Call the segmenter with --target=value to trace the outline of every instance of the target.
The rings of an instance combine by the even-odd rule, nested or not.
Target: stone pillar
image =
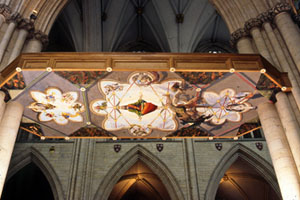
[[[237,46],[238,52],[242,54],[244,53],[244,54],[248,53],[249,54],[253,54],[255,53],[252,46],[251,39],[247,37],[245,37],[241,38],[237,43]]]
[[[0,124],[0,178],[0,196],[1,196],[7,173],[14,146],[18,131],[23,112],[23,106],[17,102],[11,102],[6,105],[6,109],[5,110],[4,115]]]
[[[291,8],[289,4],[287,3],[281,3],[277,4],[274,10],[275,14],[277,14],[274,19],[275,23],[277,26],[285,42],[298,69],[300,72],[300,45],[299,47],[300,41],[300,33],[299,29],[296,25],[292,20],[290,14],[287,12],[289,12]]]
[[[262,126],[271,157],[277,178],[280,188],[283,200],[287,200],[300,199],[300,186],[299,175],[291,152],[282,126],[278,115],[276,109],[274,105],[266,102],[259,105],[258,108],[258,113]]]
[[[197,173],[195,157],[194,146],[194,140],[191,138],[186,138],[188,139],[183,139],[183,141],[185,156],[186,160],[185,165],[187,170],[186,173],[186,178],[188,181],[188,193],[189,199],[193,200],[194,199],[200,199],[198,180]]]
[[[3,4],[1,4],[0,7],[0,29],[2,25],[11,14],[11,10],[10,9],[7,5]]]
[[[280,92],[276,94],[277,101],[276,104],[275,104],[281,120],[290,148],[294,158],[299,175],[300,175],[300,128],[298,124],[295,116],[292,110],[291,111],[291,106],[289,101],[288,98],[285,93],[281,92]]]
[[[42,32],[40,31],[36,31],[29,37],[31,38],[27,43],[24,49],[24,52],[29,53],[34,53],[41,52],[44,46],[48,44],[48,36]]]
[[[294,74],[291,69],[289,64],[285,56],[281,46],[278,41],[276,36],[269,22],[269,20],[273,17],[269,15],[271,13],[269,12],[264,12],[266,13],[262,13],[258,18],[263,22],[263,27],[265,30],[267,34],[275,53],[280,65],[283,70],[283,71],[288,72],[288,75],[292,85],[292,92],[295,98],[295,100],[299,110],[300,110],[300,89],[298,83]]]
[[[24,29],[20,29],[18,35],[16,42],[10,56],[8,63],[11,63],[20,53],[23,47],[25,41],[28,34],[28,31]]]
[[[246,29],[240,28],[231,34],[231,41],[230,41],[232,45],[236,45],[237,48],[239,53],[251,54],[255,53],[252,45],[251,40],[248,36],[248,33],[244,30]]]
[[[252,18],[245,23],[245,29],[249,31],[252,37],[259,52],[259,53],[271,63],[273,64],[274,62],[268,50],[265,42],[259,27],[263,24],[262,23],[259,19],[255,18]]]
[[[20,53],[22,50],[27,37],[29,33],[29,32],[33,32],[34,27],[33,24],[34,21],[26,19],[22,19],[18,24],[18,26],[19,32],[18,37],[15,44],[10,56],[9,61],[8,63],[12,62]]]
[[[7,29],[1,41],[0,46],[0,62],[2,61],[3,57],[9,42],[15,29],[16,25],[16,23],[14,22],[10,22],[10,24],[9,24]]]
[[[1,91],[0,92],[0,122],[1,122],[5,109],[6,104],[5,103],[4,101],[5,97],[5,93]]]
[[[29,53],[36,53],[41,52],[43,47],[42,42],[34,38],[32,39],[30,39],[26,45],[24,49],[24,52]]]
[[[4,23],[6,19],[5,19],[4,15],[0,14],[0,29],[3,23]]]

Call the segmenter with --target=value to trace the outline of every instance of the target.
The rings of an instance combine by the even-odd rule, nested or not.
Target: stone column
[[[288,12],[291,10],[291,6],[287,3],[280,3],[275,6],[275,7],[274,11],[276,15],[274,19],[275,23],[277,26],[285,42],[298,69],[300,72],[300,45],[299,47],[300,41],[300,33],[299,29],[293,21],[292,22],[291,16]]]
[[[266,44],[262,35],[259,27],[260,27],[262,23],[259,19],[255,18],[252,18],[245,23],[245,29],[249,31],[252,37],[259,52],[259,53],[271,63],[273,64],[274,62],[267,48]]]
[[[248,37],[245,37],[241,38],[239,41],[238,39],[237,46],[238,52],[242,54],[253,54],[255,53],[252,46],[251,39]]]
[[[20,29],[18,35],[16,42],[12,51],[9,59],[8,64],[12,62],[20,53],[23,47],[25,41],[28,34],[28,31],[24,29]]]
[[[296,103],[300,111],[300,89],[298,83],[294,74],[285,56],[281,46],[273,30],[269,21],[272,19],[271,12],[265,12],[261,14],[258,17],[263,24],[262,26],[266,32],[278,60],[280,65],[283,70],[283,71],[288,72],[288,75],[292,85],[292,92],[295,98]]]
[[[299,175],[291,152],[282,126],[279,118],[278,114],[274,105],[266,102],[259,105],[258,108],[258,113],[262,126],[271,157],[277,178],[280,188],[283,200],[287,200],[300,199],[300,186]]]
[[[3,4],[1,4],[0,7],[0,29],[2,25],[11,14],[11,10],[10,9],[7,5]]]
[[[36,31],[29,37],[31,38],[27,43],[24,49],[24,52],[29,53],[34,53],[41,52],[44,46],[48,44],[48,36],[40,31]]]
[[[5,93],[1,91],[0,92],[0,122],[1,122],[5,109],[6,104],[5,103],[4,101],[5,97]]]
[[[17,23],[20,19],[21,18],[19,14],[14,14],[16,15],[12,16],[11,22],[10,22],[2,39],[0,45],[0,62],[1,62],[5,53],[7,47],[14,31],[16,27]]]
[[[239,53],[251,54],[255,53],[252,46],[251,40],[248,36],[248,33],[244,30],[246,29],[240,28],[231,34],[231,41],[230,41],[232,45],[236,45],[237,48]]]
[[[32,39],[30,39],[26,45],[24,49],[24,52],[29,53],[36,53],[41,52],[43,47],[42,42],[34,38]]]
[[[291,106],[289,101],[288,98],[285,93],[281,92],[280,92],[276,94],[277,101],[276,104],[275,104],[281,120],[290,148],[294,158],[299,175],[300,175],[300,128],[298,124],[295,116],[292,110],[291,111]]]
[[[11,102],[6,105],[6,109],[5,110],[4,115],[0,124],[0,178],[0,196],[1,196],[7,173],[14,146],[18,131],[23,112],[23,106],[17,102]]]
[[[9,61],[8,63],[12,62],[20,53],[22,51],[24,44],[29,33],[30,32],[32,31],[34,27],[33,26],[33,21],[31,21],[27,19],[22,19],[18,24],[19,33],[15,44],[10,56]]]
[[[189,199],[193,200],[194,199],[200,199],[198,180],[197,173],[195,156],[194,147],[194,142],[192,138],[186,138],[188,139],[183,139],[183,141],[185,156],[186,160],[185,165],[187,170],[186,173],[186,177],[188,181],[188,193]]]
[[[10,22],[10,24],[9,24],[3,37],[0,44],[0,62],[2,61],[3,57],[9,42],[15,29],[16,25],[16,23],[14,22]]]

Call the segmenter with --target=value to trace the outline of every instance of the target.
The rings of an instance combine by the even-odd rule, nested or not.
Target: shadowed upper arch
[[[27,165],[32,162],[37,166],[38,166],[45,176],[51,188],[55,200],[61,200],[65,199],[64,194],[61,183],[55,171],[51,165],[48,161],[38,150],[33,147],[31,147],[18,155],[12,158],[6,180],[8,180],[12,177],[20,170]]]
[[[257,171],[271,186],[277,194],[277,195],[281,197],[279,188],[272,165],[270,164],[264,159],[252,150],[241,144],[237,144],[230,149],[220,161],[217,165],[213,173],[210,178],[205,194],[205,200],[214,200],[217,192],[220,181],[223,176],[230,166],[239,158],[245,161],[250,165],[257,170]]]
[[[171,198],[175,200],[183,200],[184,198],[183,194],[175,178],[170,171],[166,165],[150,152],[146,149],[140,145],[137,145],[127,152],[123,157],[118,160],[106,175],[100,184],[94,197],[94,200],[107,200],[113,188],[118,181],[128,169],[134,165],[137,161],[141,161],[145,164],[159,177],[166,188]]]

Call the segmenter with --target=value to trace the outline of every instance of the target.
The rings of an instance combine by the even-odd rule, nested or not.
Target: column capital
[[[4,4],[0,4],[0,14],[4,16],[5,20],[8,20],[11,16],[11,11],[10,7]]]
[[[249,19],[248,21],[246,21],[244,26],[245,30],[249,31],[249,32],[254,28],[259,28],[261,27],[263,22],[258,18],[253,18]]]
[[[285,12],[290,13],[292,9],[291,5],[288,3],[277,3],[273,9],[274,14],[276,15],[280,13]]]
[[[235,46],[238,41],[239,40],[244,37],[249,37],[249,31],[248,31],[244,28],[240,28],[238,29],[231,34],[230,44],[233,46]]]
[[[22,18],[17,24],[17,28],[20,29],[24,29],[28,31],[29,32],[34,30],[34,22],[31,20]]]
[[[267,22],[271,23],[273,20],[275,16],[273,9],[269,9],[268,11],[262,13],[257,16],[257,19],[261,21],[262,25],[265,23],[269,23]]]
[[[30,39],[35,39],[39,41],[43,44],[44,47],[48,45],[49,41],[48,35],[43,32],[39,30],[35,30],[35,31],[30,32],[27,38]]]
[[[11,14],[11,15],[8,20],[10,22],[14,22],[12,23],[18,24],[22,19],[22,18],[21,14],[16,12],[16,13]]]

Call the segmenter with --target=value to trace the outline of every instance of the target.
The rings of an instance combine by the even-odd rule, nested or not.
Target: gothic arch
[[[118,181],[127,170],[134,165],[137,161],[141,161],[145,164],[159,177],[166,188],[172,200],[180,200],[184,199],[183,194],[176,179],[165,164],[154,155],[146,149],[140,145],[137,145],[127,152],[123,157],[119,159],[106,175],[100,184],[94,197],[94,200],[106,200],[109,196],[113,188]]]
[[[272,165],[270,165],[267,161],[250,149],[245,146],[241,144],[236,144],[238,145],[233,146],[220,161],[217,165],[213,173],[210,178],[205,194],[205,200],[214,200],[220,181],[229,167],[239,158],[243,159],[245,161],[250,165],[257,170],[257,171],[271,186],[277,194],[277,195],[281,197],[279,188]]]
[[[63,189],[58,177],[55,171],[51,165],[48,161],[38,150],[33,147],[31,147],[17,156],[13,157],[12,158],[7,176],[7,180],[8,180],[15,174],[20,170],[31,162],[32,162],[37,166],[38,166],[43,173],[47,179],[49,183],[54,196],[55,200],[63,200],[65,199]]]

